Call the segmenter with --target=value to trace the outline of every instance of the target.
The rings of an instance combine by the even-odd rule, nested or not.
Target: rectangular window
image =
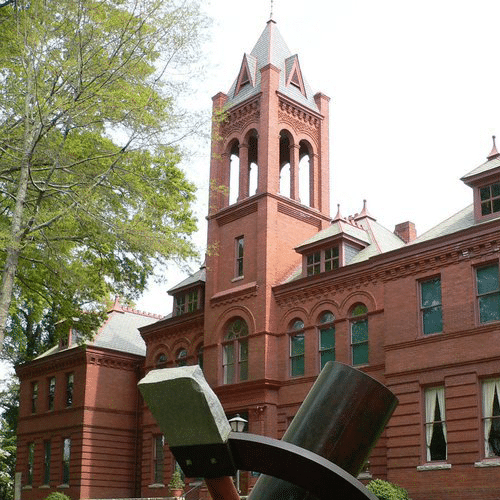
[[[500,211],[500,183],[494,183],[494,184],[481,188],[480,187],[481,210],[481,214],[483,216],[498,212]]]
[[[500,378],[497,379],[485,380],[482,385],[482,408],[483,422],[484,438],[485,458],[500,457]]]
[[[445,419],[445,396],[444,387],[427,388],[424,393],[425,399],[425,430],[426,452],[426,458],[428,462],[435,461],[445,461],[447,457],[447,435]]]
[[[182,293],[175,296],[175,314],[176,316],[184,314],[185,310],[185,294]]]
[[[164,478],[164,435],[158,435],[154,437],[154,451],[153,463],[154,469],[154,484],[163,484]]]
[[[48,410],[53,410],[54,408],[55,396],[56,378],[55,377],[51,377],[48,382]]]
[[[353,366],[359,365],[368,364],[369,360],[368,353],[368,319],[363,319],[361,320],[353,321],[351,324],[351,337],[352,359]]]
[[[198,290],[193,290],[188,293],[188,312],[193,312],[197,310],[198,308]]]
[[[244,254],[244,237],[242,236],[237,238],[236,239],[236,263],[235,276],[238,277],[242,277],[243,275],[243,266],[244,260],[243,262]]]
[[[320,368],[323,369],[324,365],[329,361],[335,361],[335,326],[330,326],[325,328],[320,329],[320,336],[319,340],[320,344],[319,348],[320,354]]]
[[[424,281],[420,283],[421,301],[421,312],[423,331],[424,335],[435,333],[442,332],[442,314],[441,291],[441,281],[440,277],[436,277],[429,280]]]
[[[38,382],[32,382],[31,387],[31,410],[32,414],[37,412],[38,394]]]
[[[244,381],[248,379],[248,339],[241,339],[238,341],[239,349],[239,380]]]
[[[70,407],[73,405],[74,387],[74,375],[75,374],[71,373],[66,375],[66,407]]]
[[[315,252],[315,253],[308,255],[306,260],[307,264],[306,266],[307,272],[307,276],[315,275],[320,273],[321,269],[321,252]]]
[[[480,322],[483,323],[500,320],[500,297],[499,274],[498,263],[484,267],[476,268],[477,296]]]
[[[234,383],[234,367],[235,363],[234,356],[234,343],[230,343],[223,347],[223,360],[224,380],[224,384],[230,384]]]
[[[339,248],[340,247],[336,246],[329,249],[325,250],[325,271],[328,271],[339,268]]]
[[[52,441],[48,440],[44,442],[44,457],[43,480],[43,484],[45,485],[49,485],[50,483],[50,474],[51,452],[51,442]]]
[[[62,484],[69,485],[70,477],[70,468],[71,446],[71,439],[66,437],[63,441],[62,467]]]
[[[34,460],[35,448],[35,444],[36,443],[32,442],[28,444],[28,453],[27,474],[27,480],[26,484],[30,486],[33,484],[33,480]]]
[[[305,337],[303,332],[301,332],[290,336],[290,372],[292,377],[297,376],[303,376],[305,372],[304,359],[305,349],[304,347]]]

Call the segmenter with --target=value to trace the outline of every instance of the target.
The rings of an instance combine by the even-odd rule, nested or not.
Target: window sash
[[[187,305],[188,312],[193,312],[197,310],[198,308],[198,292],[199,291],[195,290],[188,293],[188,307]]]
[[[31,409],[32,413],[36,413],[37,412],[38,392],[38,382],[33,382],[31,386],[32,395],[31,398]]]
[[[32,485],[33,483],[34,460],[35,447],[35,444],[36,443],[32,442],[28,444],[28,457],[27,478],[27,485]]]
[[[368,319],[363,319],[361,320],[353,321],[351,324],[351,338],[352,360],[353,366],[357,365],[368,364],[369,360],[368,339]]]
[[[324,257],[325,255],[325,271],[328,271],[339,268],[340,258],[339,251],[339,247],[335,246],[325,250]]]
[[[499,279],[498,264],[494,264],[489,266],[478,268],[476,270],[476,279],[478,300],[479,316],[480,323],[485,323],[500,320],[500,286]]]
[[[50,481],[50,473],[51,451],[51,441],[49,440],[44,442],[44,480],[43,484],[45,485],[49,485]]]
[[[70,468],[71,446],[71,438],[65,438],[63,442],[63,446],[62,469],[62,484],[69,484],[70,476]]]
[[[74,387],[74,373],[73,375],[72,373],[67,375],[66,382],[66,407],[70,407],[73,405]]]
[[[485,458],[500,457],[500,408],[494,405],[495,401],[500,404],[500,379],[491,379],[483,381],[482,388],[482,402],[483,420],[484,442]]]
[[[153,461],[154,483],[157,484],[163,484],[164,478],[164,435],[158,435],[154,437],[154,452]]]
[[[445,408],[445,398],[444,387],[433,387],[425,390],[424,394],[425,398],[425,420],[426,442],[426,456],[428,462],[435,461],[446,460],[447,456],[447,434]],[[435,443],[433,439],[437,432],[441,432],[444,439],[445,452],[445,456],[436,458],[436,454],[438,450],[434,450]],[[439,411],[440,420],[436,420],[436,415]]]
[[[305,336],[303,332],[301,332],[290,336],[290,364],[291,376],[300,376],[304,375],[305,371],[305,361],[304,357],[305,349]]]
[[[49,379],[48,395],[48,407],[49,411],[54,409],[55,393],[56,380],[55,377],[53,377]]]
[[[244,253],[244,237],[238,237],[240,238],[236,238],[236,260],[235,258],[236,268],[235,273],[236,277],[240,277],[243,276]]]
[[[320,355],[320,368],[322,369],[328,361],[335,361],[335,329],[334,325],[329,327],[320,329],[319,347]]]

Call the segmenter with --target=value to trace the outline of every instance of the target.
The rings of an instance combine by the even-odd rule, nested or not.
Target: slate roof
[[[462,181],[468,184],[468,181],[479,175],[491,170],[495,169],[500,167],[500,157],[494,157],[496,158],[490,159],[461,178]]]
[[[206,268],[204,263],[198,271],[191,275],[181,282],[166,292],[173,296],[175,292],[184,288],[187,288],[197,283],[206,281]]]
[[[164,317],[154,314],[150,314],[120,305],[118,298],[112,308],[108,313],[108,317],[96,334],[93,340],[85,342],[86,345],[109,349],[126,353],[143,356],[146,356],[146,345],[139,332],[139,328],[158,321]],[[69,347],[63,348],[59,345],[55,346],[39,356],[35,359],[40,359],[56,353],[60,351],[78,347],[77,339],[73,339],[72,343]]]
[[[311,88],[302,75],[302,79],[304,84],[305,97],[296,86],[292,85],[285,86],[287,71],[297,56],[291,52],[278,29],[274,20],[270,20],[261,35],[250,54],[245,54],[250,68],[251,73],[255,83],[254,85],[245,85],[235,96],[238,80],[238,76],[227,94],[228,96],[227,106],[231,107],[261,92],[261,76],[260,69],[269,64],[271,64],[280,69],[280,76],[279,91],[297,102],[306,106],[314,111],[319,112],[318,108],[314,100],[314,93]]]
[[[364,210],[362,215],[346,219],[338,217],[332,222],[331,226],[321,231],[298,246],[297,250],[313,245],[334,237],[344,235],[356,238],[359,242],[360,241],[367,245],[357,253],[347,265],[353,264],[365,261],[374,256],[404,247],[405,243],[397,236],[392,232],[380,224]],[[302,276],[301,265],[283,282],[290,282]]]

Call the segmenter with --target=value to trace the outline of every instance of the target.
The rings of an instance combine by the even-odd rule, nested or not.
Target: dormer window
[[[200,296],[199,289],[192,289],[192,290],[180,292],[174,296],[174,311],[176,317],[183,314],[197,311],[200,307]]]
[[[497,182],[490,185],[480,188],[481,214],[483,216],[488,215],[494,213],[500,212],[500,182]]]
[[[310,276],[336,269],[340,267],[340,249],[338,245],[322,250],[317,251],[306,256],[306,275]]]

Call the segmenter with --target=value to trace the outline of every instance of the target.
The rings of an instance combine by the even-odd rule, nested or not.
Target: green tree
[[[16,454],[16,433],[18,414],[19,387],[16,379],[12,377],[0,393],[0,498],[3,500],[12,500],[13,496],[13,480],[15,472]]]
[[[13,333],[37,324],[50,312],[53,316],[52,326],[67,329],[76,318],[92,331],[101,304],[111,293],[134,299],[142,290],[155,268],[173,258],[184,259],[195,254],[189,238],[196,227],[191,205],[194,199],[194,186],[187,181],[179,166],[182,156],[176,140],[199,127],[178,109],[179,96],[185,89],[186,74],[197,59],[206,22],[195,1],[171,0],[18,0],[0,9],[0,218],[0,264],[3,268],[0,292],[0,350],[11,313]],[[88,321],[88,312],[95,312],[94,319]],[[23,319],[21,310],[30,311]]]

